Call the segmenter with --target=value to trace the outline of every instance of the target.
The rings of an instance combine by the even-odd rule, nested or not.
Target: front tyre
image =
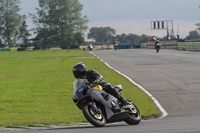
[[[157,53],[159,52],[159,48],[156,49]]]
[[[88,121],[93,125],[96,127],[103,127],[105,125],[106,121],[104,114],[103,114],[101,110],[101,113],[96,113],[92,108],[90,105],[87,105],[83,107],[82,110],[83,114]]]
[[[133,111],[127,114],[127,118],[124,120],[127,124],[132,125],[136,125],[140,123],[141,121],[141,115],[139,109],[136,107],[137,106],[132,103],[134,106],[135,108],[132,110]]]

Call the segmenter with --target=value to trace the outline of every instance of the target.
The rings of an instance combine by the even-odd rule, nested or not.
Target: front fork
[[[93,111],[98,114],[101,114],[102,113],[100,109],[97,108],[96,103],[92,102],[90,102],[88,103],[92,110]]]

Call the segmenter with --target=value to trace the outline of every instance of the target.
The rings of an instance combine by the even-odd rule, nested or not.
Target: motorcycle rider
[[[157,37],[152,37],[152,39],[154,42],[155,48],[157,52],[158,53],[160,49],[160,41],[155,38]]]
[[[116,40],[113,45],[114,45],[115,52],[117,50],[118,46],[118,44]]]
[[[160,41],[158,40],[155,41],[155,45],[156,49],[158,47],[160,47]]]
[[[157,51],[158,52],[159,52],[160,46],[160,42],[161,41],[157,40],[155,42],[155,48]]]
[[[73,73],[76,79],[80,79],[79,78],[83,79],[87,79],[89,85],[93,84],[97,84],[102,86],[104,91],[112,95],[118,99],[123,105],[127,105],[129,104],[127,100],[121,96],[121,94],[117,91],[116,87],[114,87],[109,83],[105,81],[103,81],[103,76],[98,73],[98,72],[93,69],[91,70],[87,70],[86,66],[82,62],[78,62],[80,63],[75,64],[73,68]]]

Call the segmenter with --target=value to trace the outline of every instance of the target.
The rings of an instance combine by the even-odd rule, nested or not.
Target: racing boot
[[[123,104],[121,105],[129,105],[129,103],[126,99],[121,96],[117,99]]]
[[[121,95],[117,89],[119,89],[117,87],[113,87],[112,91],[113,89],[112,94],[112,95],[116,97],[122,104],[124,106],[125,105],[129,105],[129,102],[123,97]]]

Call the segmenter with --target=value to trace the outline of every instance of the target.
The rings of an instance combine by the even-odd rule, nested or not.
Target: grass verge
[[[5,54],[0,54],[1,59],[0,62],[0,92],[0,127],[13,126],[44,125],[68,124],[72,122],[81,122],[85,120],[83,116],[81,111],[75,106],[72,100],[73,84],[74,78],[72,72],[72,66],[78,62],[84,62],[89,69],[95,69],[104,76],[104,80],[109,82],[114,85],[122,84],[124,91],[122,95],[132,101],[137,105],[141,112],[143,118],[147,118],[159,115],[159,111],[150,98],[143,92],[138,88],[131,83],[126,79],[104,65],[99,59],[95,58],[57,58],[45,59],[40,57],[63,57],[92,56],[88,52],[82,51],[64,51],[56,51],[16,52],[5,52]],[[38,57],[38,58],[13,59],[9,59],[6,57]]]
[[[19,51],[21,52],[17,51],[10,51],[12,52],[6,51],[0,52],[0,58],[7,58],[11,57],[15,58],[20,57],[27,57],[25,58],[30,57],[36,58],[49,57],[76,57],[87,56],[85,57],[89,56],[93,56],[91,54],[86,51],[78,51],[77,53],[77,50],[46,50],[42,51]]]

